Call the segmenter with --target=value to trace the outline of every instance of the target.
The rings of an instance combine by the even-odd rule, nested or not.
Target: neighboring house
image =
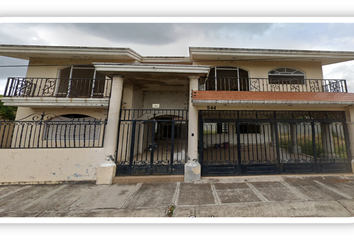
[[[50,183],[66,181],[96,181],[104,184],[111,183],[114,176],[167,175],[184,176],[187,182],[205,176],[243,175],[352,172],[352,150],[354,146],[354,93],[348,93],[346,80],[323,79],[322,66],[354,59],[354,52],[255,49],[213,48],[190,47],[188,57],[144,57],[127,48],[69,47],[0,45],[0,55],[30,60],[26,76],[22,78],[9,76],[2,101],[5,105],[18,107],[16,121],[0,121],[0,131],[0,183]]]

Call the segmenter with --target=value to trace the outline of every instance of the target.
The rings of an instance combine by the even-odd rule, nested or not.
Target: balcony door
[[[225,67],[219,66],[221,67],[217,67],[211,68],[208,78],[209,83],[208,84],[208,89],[206,90],[227,91],[248,91],[249,89],[248,72],[245,70],[241,69],[237,67]]]
[[[71,66],[66,68],[61,69],[59,75],[59,80],[56,97],[83,98],[98,97],[102,97],[104,92],[105,76],[98,72],[96,72],[95,68],[91,65],[79,65],[75,66]]]

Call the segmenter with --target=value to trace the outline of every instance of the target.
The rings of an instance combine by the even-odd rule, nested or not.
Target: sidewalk
[[[168,217],[168,211],[174,203],[174,210],[169,214],[173,217],[322,217],[354,217],[354,174],[328,174],[326,175],[299,175],[253,176],[204,178],[200,181],[193,183],[178,182],[174,183],[150,183],[99,185],[92,183],[72,183],[57,185],[34,185],[12,186],[0,186],[0,217]]]

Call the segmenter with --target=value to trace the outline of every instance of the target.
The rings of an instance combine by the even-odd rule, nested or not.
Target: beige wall
[[[94,62],[107,62],[130,63],[134,63],[134,61],[116,61],[112,59],[73,59],[75,58],[67,59],[63,59],[43,58],[31,58],[30,61],[26,76],[29,77],[37,77],[52,78],[56,78],[58,77],[59,69],[66,67],[69,65],[87,64],[91,64]],[[58,65],[56,66],[45,66],[47,65]],[[39,65],[44,65],[42,66],[37,66]]]
[[[104,150],[103,148],[93,148],[89,149],[81,148],[77,148],[73,149],[1,149],[1,160],[0,183],[12,182],[13,183],[25,182],[29,183],[67,181],[92,181],[96,180],[96,173],[97,167],[106,162]]]
[[[285,67],[297,68],[305,73],[305,78],[310,79],[323,79],[322,67],[321,63],[315,62],[300,62],[276,61],[272,62],[264,61],[257,62],[257,61],[253,62],[249,61],[221,61],[223,62],[217,61],[199,62],[195,61],[193,65],[210,65],[211,67],[222,66],[232,66],[241,68],[249,72],[249,78],[268,78],[268,72],[276,68]]]
[[[123,96],[122,109],[152,109],[152,104],[160,104],[160,109],[186,109],[188,101],[188,93],[184,92],[145,92],[130,84],[124,86]],[[144,114],[147,116],[142,119],[148,119],[152,117],[152,114]]]
[[[247,62],[241,61],[239,62],[197,62],[194,64],[202,64],[211,65],[212,67],[219,66],[232,66],[241,68],[247,71],[251,79],[249,84],[250,86],[250,91],[276,91],[295,92],[300,91],[309,92],[307,91],[321,92],[323,87],[323,81],[307,81],[303,84],[270,84],[267,80],[257,79],[260,78],[268,78],[268,72],[276,68],[283,67],[289,67],[299,69],[305,73],[305,79],[323,79],[322,66],[320,63],[308,62],[285,62],[287,61],[279,62]]]
[[[160,104],[160,109],[186,109],[188,104],[188,93],[186,92],[144,92],[144,101],[143,108],[146,109],[150,109],[152,108],[152,104]]]
[[[132,108],[135,109],[143,109],[144,94],[143,91],[138,88],[134,86],[133,90],[134,96],[133,94],[133,99]]]
[[[144,94],[142,90],[131,84],[128,84],[124,85],[122,104],[122,109],[142,109],[143,107],[143,96]]]

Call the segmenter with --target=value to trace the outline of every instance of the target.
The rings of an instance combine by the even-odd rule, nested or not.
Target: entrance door
[[[187,120],[179,116],[168,116],[164,115],[163,117],[156,116],[152,119],[144,120],[132,119],[134,120],[121,120],[119,133],[117,155],[117,175],[150,175],[183,174],[184,170],[184,164],[186,160],[187,134]]]

